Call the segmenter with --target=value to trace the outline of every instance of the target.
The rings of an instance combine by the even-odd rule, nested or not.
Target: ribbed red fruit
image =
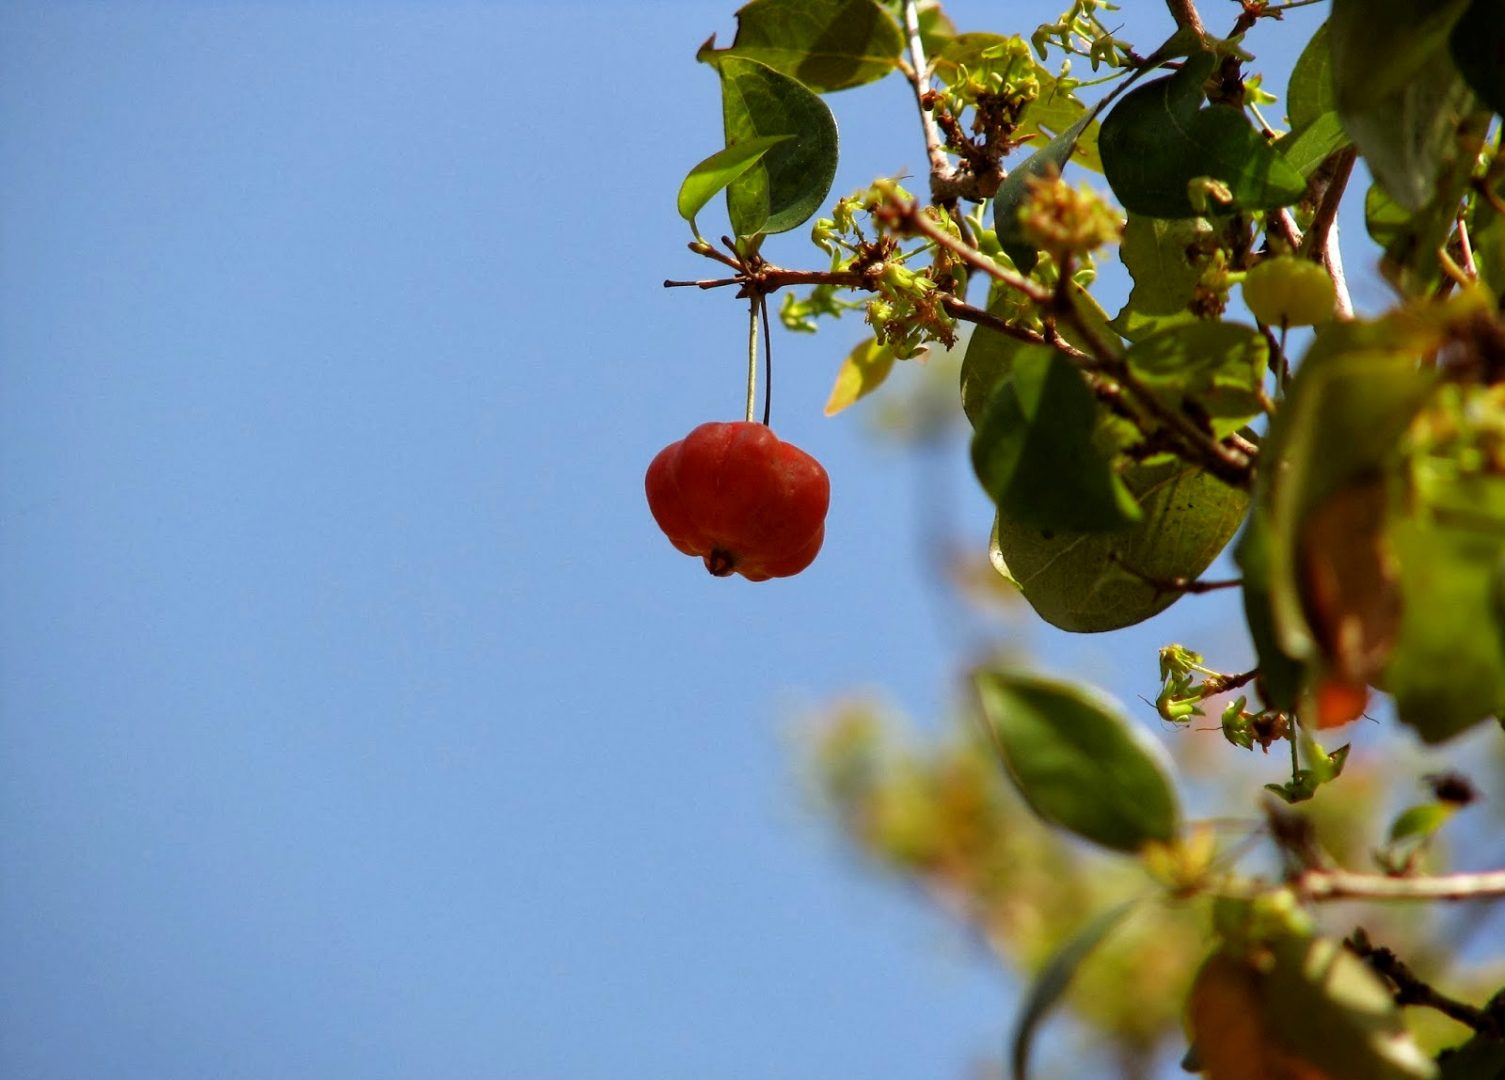
[[[664,448],[649,465],[644,486],[653,516],[675,547],[684,553],[703,557],[708,570],[719,577],[739,573],[753,582],[797,574],[813,561],[824,540],[824,518],[829,504],[829,480],[823,467],[812,457],[791,444],[783,442],[763,423],[739,422],[702,424],[684,438]]]

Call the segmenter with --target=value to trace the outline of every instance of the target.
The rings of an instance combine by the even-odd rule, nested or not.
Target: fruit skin
[[[659,452],[646,471],[645,488],[652,515],[675,547],[686,554],[702,556],[709,571],[718,577],[739,573],[753,582],[797,574],[813,562],[824,540],[824,518],[829,504],[829,479],[818,461],[790,443],[783,442],[764,424],[741,421],[703,424]]]

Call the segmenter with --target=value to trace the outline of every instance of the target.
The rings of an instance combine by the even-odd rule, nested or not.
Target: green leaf
[[[1320,1080],[1435,1080],[1438,1071],[1410,1036],[1390,990],[1364,961],[1338,941],[1288,933],[1262,943],[1252,957],[1237,955],[1225,947],[1211,954],[1198,974],[1188,1002],[1188,1019],[1202,1070],[1218,1080],[1251,1080],[1280,1077]]]
[[[1026,239],[1020,217],[1020,212],[1029,195],[1029,180],[1054,172],[1058,174],[1069,159],[1082,133],[1091,121],[1091,115],[1084,113],[1073,125],[1051,140],[1048,144],[1010,172],[995,194],[994,207],[996,233],[1001,246],[1021,274],[1029,274],[1038,261],[1037,249]]]
[[[1093,439],[1097,423],[1097,404],[1080,371],[1048,346],[1029,346],[1015,354],[1009,379],[991,396],[971,443],[975,473],[1005,519],[1017,526],[1053,530],[1103,531],[1122,528],[1140,519],[1139,507]]]
[[[1240,111],[1220,104],[1203,108],[1203,84],[1217,62],[1211,53],[1200,53],[1188,59],[1178,73],[1145,84],[1125,95],[1103,122],[1099,142],[1106,176],[1116,196],[1129,212],[1160,218],[1195,217],[1200,211],[1189,195],[1189,187],[1197,178],[1209,177],[1228,186],[1236,209],[1271,209],[1291,204],[1305,193],[1305,179],[1278,154]]]
[[[1203,269],[1191,260],[1194,249],[1213,234],[1212,226],[1203,218],[1165,219],[1130,213],[1120,248],[1120,257],[1135,283],[1128,300],[1113,322],[1113,328],[1131,340],[1137,341],[1159,330],[1193,320],[1195,316],[1188,310]]]
[[[1337,111],[1337,101],[1332,82],[1332,67],[1328,25],[1324,22],[1308,41],[1292,71],[1287,90],[1287,107],[1290,126],[1295,129],[1310,125],[1325,114]]]
[[[876,389],[885,381],[895,362],[895,356],[891,348],[870,338],[854,347],[842,364],[824,411],[827,416],[835,415]]]
[[[1320,655],[1318,633],[1308,621],[1309,606],[1319,598],[1304,594],[1310,560],[1316,555],[1338,568],[1377,556],[1365,545],[1379,536],[1357,534],[1345,506],[1355,511],[1366,508],[1373,486],[1395,460],[1400,439],[1431,391],[1433,379],[1419,369],[1399,324],[1330,324],[1319,331],[1263,446],[1261,458],[1271,464],[1260,470],[1260,499],[1270,525],[1268,564],[1274,630],[1282,652],[1302,662]],[[1330,597],[1322,604],[1324,625],[1335,626],[1350,615],[1341,603],[1358,597]],[[1376,602],[1381,582],[1371,581],[1365,604]]]
[[[695,216],[712,198],[754,165],[776,144],[790,137],[786,134],[755,138],[721,150],[696,165],[687,176],[680,189],[677,202],[678,212],[695,230]]]
[[[1365,962],[1339,942],[1331,939],[1288,937],[1269,944],[1273,964],[1260,978],[1260,1000],[1273,1034],[1290,1055],[1333,1078],[1361,1077],[1367,1080],[1430,1080],[1438,1075],[1436,1066],[1411,1039],[1390,990]]]
[[[1448,160],[1458,153],[1454,134],[1472,98],[1447,49],[1448,34],[1469,0],[1449,0],[1420,4],[1412,0],[1334,0],[1330,21],[1333,87],[1342,122],[1381,186],[1405,209],[1416,211],[1426,204]]]
[[[729,57],[753,60],[793,78],[817,92],[831,92],[875,81],[895,69],[904,49],[903,35],[894,19],[873,0],[753,0],[737,11],[738,30],[730,49],[714,50],[714,37],[696,57],[716,64]]]
[[[1001,516],[995,525],[990,554],[995,570],[1018,587],[1036,612],[1050,624],[1065,630],[1084,633],[1114,630],[1142,622],[1173,604],[1182,594],[1152,585],[1180,577],[1195,578],[1209,566],[1237,530],[1249,504],[1248,495],[1181,461],[1136,465],[1123,476],[1126,486],[1141,508],[1142,521],[1131,529],[1110,533],[1090,533],[1023,528]]]
[[[1505,296],[1505,214],[1501,214],[1488,199],[1480,198],[1474,201],[1470,229],[1470,237],[1481,281],[1498,297]]]
[[[1133,853],[1150,840],[1169,842],[1178,830],[1179,810],[1163,746],[1123,717],[1117,704],[1077,684],[1058,682],[1035,675],[1000,671],[983,671],[975,677],[984,716],[1009,775],[1028,804],[1043,819],[1111,849]]]
[[[1505,1039],[1493,1039],[1479,1033],[1462,1046],[1443,1051],[1437,1059],[1441,1069],[1439,1080],[1495,1080],[1505,1075]]]
[[[1241,570],[1242,582],[1241,588],[1246,621],[1260,670],[1259,688],[1266,708],[1294,713],[1305,678],[1303,665],[1282,650],[1276,633],[1271,599],[1271,580],[1269,562],[1270,530],[1266,512],[1258,508],[1249,515],[1248,523],[1235,550],[1235,559]]]
[[[1260,394],[1267,369],[1268,343],[1254,328],[1228,322],[1194,322],[1150,335],[1129,348],[1126,359],[1143,383],[1178,411],[1190,411],[1207,419],[1215,436],[1221,438],[1238,431],[1263,411]]]
[[[1431,293],[1441,280],[1442,272],[1437,253],[1442,247],[1454,225],[1453,214],[1443,211],[1440,200],[1418,212],[1408,211],[1392,198],[1377,183],[1367,190],[1364,207],[1366,232],[1385,249],[1381,267],[1386,278],[1408,296],[1423,296]]]
[[[1028,1060],[1035,1033],[1068,989],[1077,970],[1087,958],[1123,921],[1139,903],[1139,899],[1131,899],[1101,912],[1056,951],[1035,978],[1016,1025],[1011,1054],[1012,1074],[1015,1080],[1024,1080],[1028,1073]]]
[[[1350,144],[1350,140],[1337,112],[1326,112],[1305,125],[1294,129],[1279,139],[1273,146],[1301,176],[1309,178],[1324,161],[1334,153]]]
[[[798,81],[755,61],[718,56],[715,62],[722,84],[724,129],[728,148],[758,138],[777,136],[789,137],[768,149],[765,156],[726,188],[728,211],[733,229],[738,236],[783,232],[800,226],[819,209],[834,180],[838,154],[838,138],[834,119],[824,101]]]
[[[1446,740],[1493,714],[1505,712],[1505,477],[1486,473],[1458,475],[1455,461],[1433,457],[1416,465],[1415,511],[1393,524],[1391,536],[1400,564],[1401,626],[1380,685],[1395,696],[1398,718],[1431,744]]]
[[[1457,804],[1451,803],[1431,802],[1410,807],[1397,816],[1389,829],[1388,842],[1392,844],[1406,840],[1429,837],[1434,834],[1451,819],[1458,809]]]
[[[1475,94],[1495,113],[1505,113],[1505,7],[1496,0],[1475,0],[1454,26],[1448,42],[1451,54],[1459,70]]]

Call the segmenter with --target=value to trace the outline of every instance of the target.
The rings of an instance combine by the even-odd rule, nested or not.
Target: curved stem
[[[757,300],[762,326],[764,346],[764,405],[762,422],[765,427],[770,426],[771,413],[772,357],[771,335],[766,294],[759,293]]]

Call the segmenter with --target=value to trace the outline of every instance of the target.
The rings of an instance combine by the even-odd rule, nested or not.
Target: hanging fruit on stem
[[[739,573],[753,582],[797,574],[812,563],[824,539],[824,520],[829,504],[829,481],[824,468],[812,457],[790,443],[783,442],[764,424],[742,421],[702,424],[683,439],[664,448],[649,465],[644,486],[653,517],[677,549],[703,558],[707,569],[716,577]]]

